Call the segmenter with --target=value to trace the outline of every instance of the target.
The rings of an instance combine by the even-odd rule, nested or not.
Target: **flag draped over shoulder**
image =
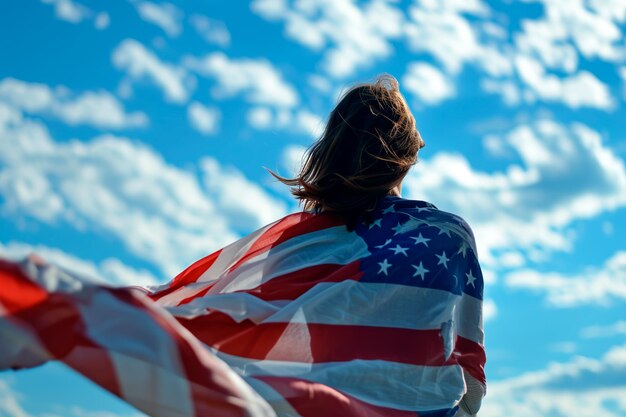
[[[285,217],[192,264],[169,283],[151,290],[100,286],[53,267],[36,262],[0,263],[0,369],[29,367],[51,360],[60,360],[119,397],[152,416],[174,417],[237,416],[448,417],[462,410],[473,414],[485,391],[482,309],[483,282],[471,231],[463,220],[423,202],[386,196],[374,213],[373,221],[349,232],[340,218],[329,214],[296,213]]]

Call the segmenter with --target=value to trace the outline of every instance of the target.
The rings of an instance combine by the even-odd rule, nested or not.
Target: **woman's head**
[[[296,178],[289,179],[275,176],[282,182],[292,187],[292,193],[303,202],[305,209],[316,211],[333,211],[353,219],[374,208],[378,200],[400,184],[402,180],[417,159],[417,152],[424,144],[416,128],[414,118],[398,88],[397,80],[389,75],[382,75],[374,83],[357,85],[346,92],[330,115],[325,129],[320,139],[310,147],[305,156],[301,170]]]

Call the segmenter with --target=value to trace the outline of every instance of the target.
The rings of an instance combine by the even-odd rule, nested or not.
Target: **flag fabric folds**
[[[166,285],[150,289],[105,287],[37,261],[0,262],[0,369],[28,367],[58,359],[150,416],[221,416],[299,416],[444,417],[475,412],[485,391],[482,309],[483,281],[471,230],[460,217],[439,210],[429,203],[390,197],[383,199],[373,214],[373,221],[349,231],[341,219],[333,214],[296,213],[279,220],[192,264]]]

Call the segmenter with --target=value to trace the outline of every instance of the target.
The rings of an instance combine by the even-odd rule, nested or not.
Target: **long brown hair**
[[[400,91],[397,80],[389,75],[381,75],[372,83],[356,85],[347,91],[330,114],[329,119],[321,138],[310,147],[305,155],[299,174],[294,178],[284,178],[270,171],[273,176],[290,187],[293,195],[300,200],[306,210],[317,212],[330,211],[340,214],[353,226],[363,216],[375,208],[379,199],[400,183],[411,167],[417,160],[417,152],[424,144],[416,128],[415,121]]]

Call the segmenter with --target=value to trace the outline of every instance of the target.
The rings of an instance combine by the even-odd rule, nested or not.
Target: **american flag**
[[[483,282],[472,232],[463,220],[428,203],[388,196],[381,201],[370,223],[360,223],[350,232],[340,218],[331,214],[293,213],[192,264],[169,283],[154,289],[112,288],[94,284],[65,271],[35,261],[0,263],[0,369],[29,367],[51,360],[59,360],[149,415],[168,417],[240,416],[447,417],[460,413],[467,390],[478,385],[480,399],[485,387],[482,311]]]

